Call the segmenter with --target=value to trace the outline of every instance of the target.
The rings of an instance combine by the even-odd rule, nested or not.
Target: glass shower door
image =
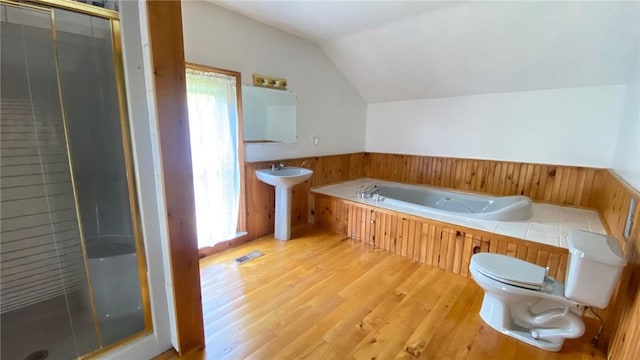
[[[94,296],[98,326],[102,345],[107,346],[145,329],[145,316],[141,290],[145,276],[140,277],[139,266],[144,266],[144,255],[141,248],[136,249],[137,229],[135,208],[136,202],[133,186],[132,172],[128,172],[128,130],[120,112],[126,104],[120,104],[118,78],[114,45],[113,23],[108,19],[54,8],[59,63],[63,97],[69,136],[70,151],[87,254],[91,284]]]
[[[1,127],[0,178],[0,276],[1,328],[0,359],[70,359],[101,351],[152,329],[146,277],[146,266],[138,211],[125,99],[118,14],[103,9],[95,11],[87,4],[75,9],[72,2],[60,2],[64,8],[46,7],[0,0],[0,72],[0,123]]]
[[[1,79],[0,92],[1,164],[0,187],[1,210],[0,215],[0,245],[1,359],[23,359],[32,354],[67,360],[95,350],[99,347],[89,289],[68,157],[55,56],[51,12],[0,4]]]

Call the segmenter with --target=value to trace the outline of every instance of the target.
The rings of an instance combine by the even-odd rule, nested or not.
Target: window
[[[239,134],[240,129],[237,104],[239,75],[207,71],[189,66],[186,75],[192,159],[198,242],[199,248],[211,247],[220,242],[237,238],[239,231],[239,217],[242,182],[241,176],[242,172],[241,146]]]

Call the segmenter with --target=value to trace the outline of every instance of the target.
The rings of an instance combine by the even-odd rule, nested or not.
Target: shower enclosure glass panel
[[[48,352],[50,358],[68,359],[98,349],[99,345],[91,302],[70,172],[58,84],[52,28],[51,13],[2,5],[0,9],[1,83],[0,88],[1,166],[0,189],[1,208],[0,219],[0,245],[1,359],[24,359],[34,351]]]
[[[70,147],[79,206],[87,252],[89,268],[102,344],[108,345],[145,329],[133,226],[120,116],[110,21],[103,18],[54,9],[62,89],[70,142]]]
[[[0,317],[1,330],[0,359],[44,358],[69,359],[95,352],[152,328],[146,280],[146,264],[140,231],[126,111],[117,14],[66,5],[64,10],[0,0],[0,86],[0,167]]]

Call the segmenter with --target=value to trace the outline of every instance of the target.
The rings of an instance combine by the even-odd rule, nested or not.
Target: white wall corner
[[[640,191],[640,41],[638,41],[635,48],[633,65],[629,72],[629,81],[626,87],[626,93],[621,124],[618,133],[615,156],[612,162],[614,171],[638,191]]]

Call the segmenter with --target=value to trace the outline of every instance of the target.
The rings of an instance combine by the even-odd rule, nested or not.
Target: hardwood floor
[[[270,236],[259,239],[202,260],[201,273],[206,350],[189,354],[184,359],[316,359],[389,359],[393,358],[464,359],[605,359],[603,352],[591,347],[590,341],[596,325],[588,321],[587,332],[581,339],[567,340],[561,353],[545,352],[502,335],[485,325],[478,315],[484,292],[471,280],[347,239],[340,235],[308,226],[294,230],[294,239],[286,242],[275,240]],[[260,250],[265,255],[241,264],[236,264],[234,259],[254,250]],[[174,359],[178,356],[174,352],[162,354],[161,359]]]

